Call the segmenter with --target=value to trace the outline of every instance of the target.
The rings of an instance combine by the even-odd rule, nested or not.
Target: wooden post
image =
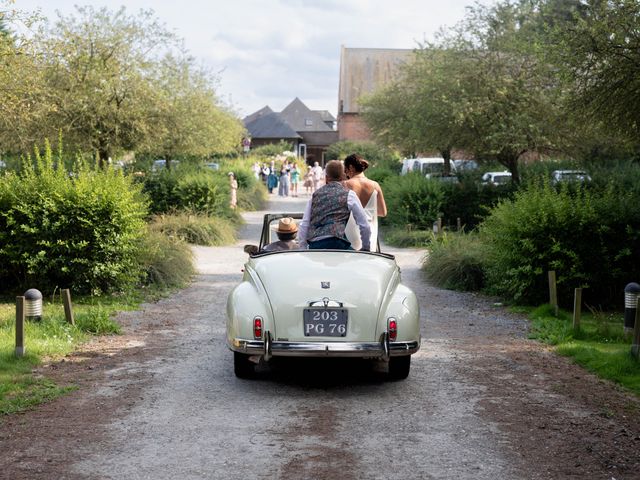
[[[460,217],[457,217],[457,231],[461,231],[462,228],[461,219]]]
[[[548,273],[549,287],[550,303],[554,308],[555,314],[557,317],[558,311],[557,288],[556,285],[556,271],[549,271]]]
[[[70,325],[75,325],[74,317],[73,312],[70,293],[70,289],[62,289],[61,291],[63,299],[64,308],[66,320]]]
[[[438,217],[437,224],[437,233],[440,234],[442,233],[442,218],[440,217]]]
[[[25,296],[17,296],[16,299],[16,328],[15,326],[16,340],[15,355],[18,357],[23,357],[25,353],[24,340],[25,307]]]
[[[580,330],[581,311],[581,307],[582,299],[581,301],[582,293],[582,288],[575,288],[574,293],[574,297],[573,320],[573,327],[576,332]]]
[[[634,328],[633,340],[631,352],[634,357],[638,359],[640,355],[640,298],[637,299],[636,310]]]

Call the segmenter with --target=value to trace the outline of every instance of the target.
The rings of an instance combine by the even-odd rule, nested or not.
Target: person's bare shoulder
[[[357,189],[357,185],[355,181],[352,179],[348,179],[343,182],[343,185],[347,188],[351,190],[355,190]]]

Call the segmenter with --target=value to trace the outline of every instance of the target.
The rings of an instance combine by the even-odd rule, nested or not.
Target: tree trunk
[[[516,184],[520,183],[518,164],[518,158],[525,152],[519,152],[508,150],[502,150],[497,156],[498,162],[503,165],[511,172],[512,176],[512,182]]]
[[[451,149],[452,148],[448,147],[440,151],[442,157],[444,160],[444,168],[443,175],[448,177],[451,173]]]

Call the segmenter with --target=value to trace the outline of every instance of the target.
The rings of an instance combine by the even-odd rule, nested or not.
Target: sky
[[[151,9],[166,27],[184,40],[186,48],[201,63],[218,74],[218,93],[222,101],[242,118],[267,105],[279,112],[298,96],[309,108],[337,114],[340,55],[341,45],[350,48],[416,48],[422,41],[432,39],[440,27],[453,26],[464,17],[466,6],[473,4],[474,0],[210,0],[133,0],[121,1],[91,0],[15,0],[15,8],[27,11],[38,10],[51,21],[57,18],[57,11],[66,16],[76,11],[74,5],[106,6],[116,11],[124,3],[129,13]],[[480,4],[493,4],[496,0],[479,0]]]

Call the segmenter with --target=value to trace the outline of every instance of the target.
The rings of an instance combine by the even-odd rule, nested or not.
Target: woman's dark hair
[[[369,166],[369,162],[359,155],[357,154],[351,154],[345,158],[344,163],[345,167],[352,166],[356,172],[360,173],[365,171]]]

